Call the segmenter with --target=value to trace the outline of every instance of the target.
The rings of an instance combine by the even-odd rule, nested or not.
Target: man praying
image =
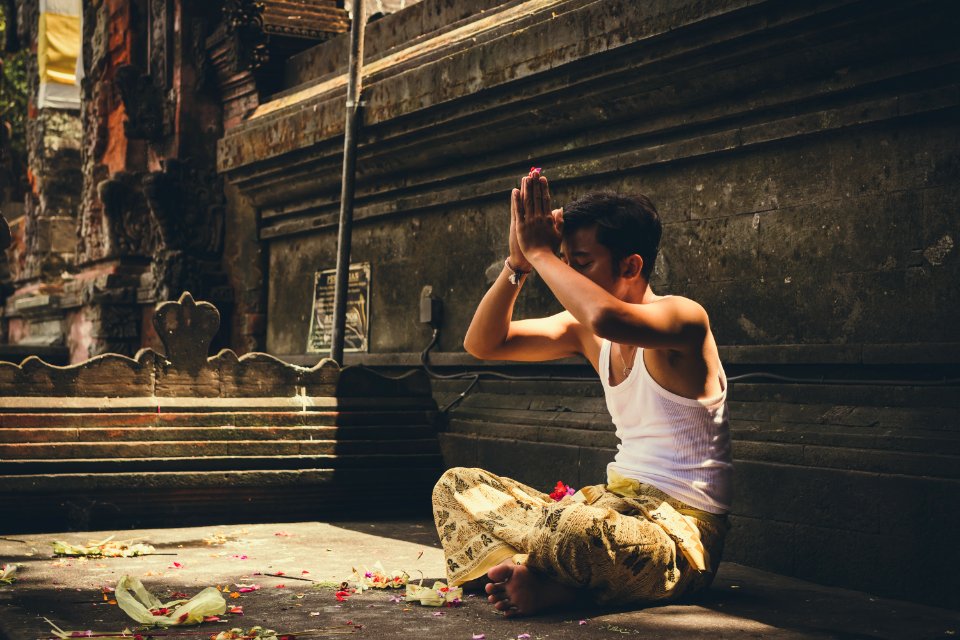
[[[658,295],[649,287],[663,228],[658,213],[647,196],[587,193],[561,210],[551,208],[548,180],[536,168],[512,191],[508,257],[499,276],[480,302],[464,340],[465,349],[477,358],[494,360],[545,361],[581,354],[597,370],[620,443],[605,484],[589,486],[556,502],[543,492],[481,469],[452,468],[443,475],[433,491],[433,508],[451,585],[484,585],[490,603],[507,615],[529,615],[578,602],[617,606],[673,600],[708,587],[717,569],[727,528],[732,472],[726,399],[727,385],[706,311],[697,302],[680,296]],[[527,275],[535,268],[565,311],[546,318],[512,320],[513,308]]]

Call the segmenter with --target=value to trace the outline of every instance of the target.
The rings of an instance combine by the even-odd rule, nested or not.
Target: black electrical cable
[[[477,374],[473,378],[469,386],[455,398],[441,409],[439,413],[443,414],[447,413],[452,407],[464,399],[479,381],[481,375]]]

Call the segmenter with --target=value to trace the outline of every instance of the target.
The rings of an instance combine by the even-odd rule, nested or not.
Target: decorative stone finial
[[[210,344],[220,324],[220,314],[213,304],[201,301],[197,304],[189,292],[184,292],[177,302],[168,301],[159,305],[154,316],[154,325],[165,348],[166,358],[179,368],[194,372],[202,368],[207,362]]]

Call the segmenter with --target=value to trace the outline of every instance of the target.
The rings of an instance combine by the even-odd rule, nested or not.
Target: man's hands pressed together
[[[539,169],[533,168],[528,176],[522,178],[520,189],[514,189],[511,198],[510,261],[512,266],[529,270],[531,259],[535,254],[546,251],[555,256],[560,246],[562,229],[562,209],[551,210],[551,200],[547,178],[542,176]],[[515,258],[520,261],[520,265],[514,262]]]

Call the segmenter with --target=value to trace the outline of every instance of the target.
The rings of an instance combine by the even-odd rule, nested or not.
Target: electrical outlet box
[[[442,300],[438,297],[433,296],[432,287],[428,285],[423,287],[420,298],[419,317],[420,323],[427,324],[435,328],[439,328],[442,316]]]

